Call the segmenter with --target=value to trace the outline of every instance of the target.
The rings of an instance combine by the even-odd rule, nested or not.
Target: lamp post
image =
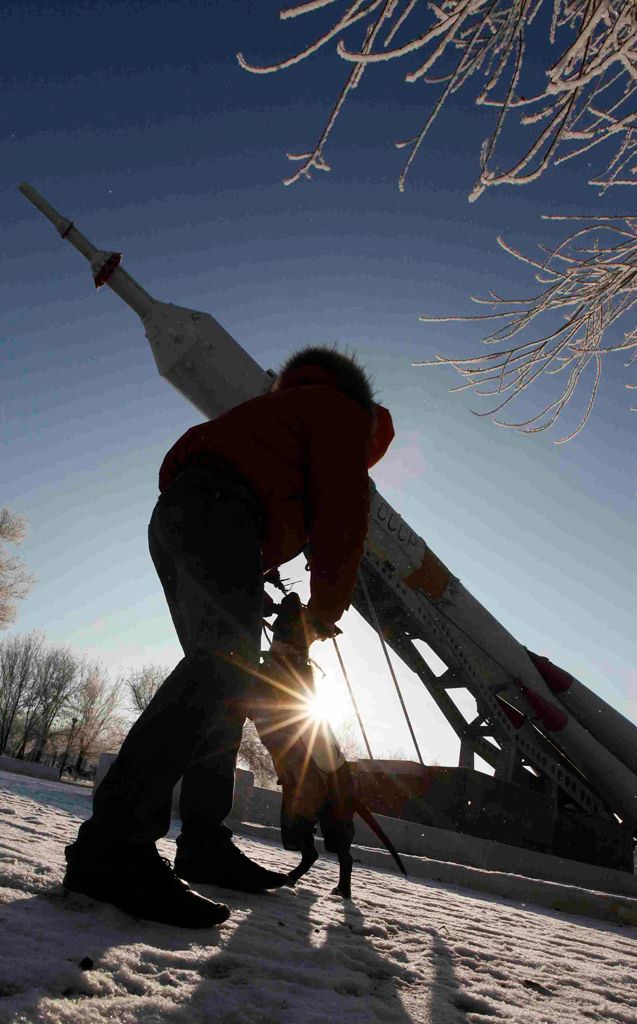
[[[61,779],[63,771],[65,767],[73,735],[78,720],[75,716],[72,720],[71,727],[67,741],[65,750],[60,769],[58,778]]]

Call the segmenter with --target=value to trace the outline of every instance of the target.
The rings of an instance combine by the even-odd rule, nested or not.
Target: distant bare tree
[[[51,646],[41,647],[34,662],[31,683],[23,705],[21,723],[21,738],[14,756],[24,759],[30,747],[31,760],[39,761],[45,748],[51,730],[57,718],[66,708],[77,692],[79,684],[78,669],[78,661],[68,648]]]
[[[334,728],[334,732],[342,752],[348,761],[368,760],[368,755],[361,736],[359,725],[354,717],[347,717]],[[385,743],[374,742],[373,752],[375,759],[396,760],[404,760],[408,759],[403,748],[390,747]]]
[[[43,647],[43,636],[34,632],[24,636],[14,635],[0,641],[0,753],[4,751],[8,744],[31,695],[37,664]]]
[[[135,714],[140,714],[144,711],[171,670],[165,666],[149,664],[138,670],[132,670],[122,678],[122,686],[127,692],[130,704]]]
[[[19,544],[24,538],[26,531],[26,519],[13,513],[7,508],[3,506],[0,510],[0,628],[4,628],[16,618],[15,602],[25,597],[33,585],[34,579],[27,571],[21,559],[6,553],[4,546],[7,543]]]
[[[353,761],[368,758],[361,735],[359,725],[352,716],[341,721],[338,726],[334,728],[334,732],[344,757],[349,761]]]
[[[80,772],[87,757],[94,757],[106,750],[120,747],[126,731],[125,723],[120,713],[120,703],[123,686],[122,680],[112,684],[101,666],[95,663],[83,663],[79,672],[80,680],[77,692],[70,708],[70,712],[77,720],[73,735],[70,753],[75,758],[75,771]]]
[[[256,785],[268,789],[276,789],[277,781],[277,774],[269,753],[261,742],[253,722],[248,720],[244,725],[242,740],[238,754],[237,762],[239,766],[248,769],[254,773]]]

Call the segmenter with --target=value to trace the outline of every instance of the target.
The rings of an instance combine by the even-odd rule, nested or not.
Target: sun
[[[327,675],[316,680],[316,693],[308,702],[309,715],[317,722],[326,721],[333,727],[338,727],[348,716],[350,712],[349,702],[347,696],[343,691],[342,685]]]

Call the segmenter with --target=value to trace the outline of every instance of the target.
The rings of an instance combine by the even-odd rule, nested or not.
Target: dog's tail
[[[407,877],[407,872],[399,855],[392,843],[381,827],[372,813],[358,798],[355,802],[355,810],[385,846],[395,862],[400,871]]]

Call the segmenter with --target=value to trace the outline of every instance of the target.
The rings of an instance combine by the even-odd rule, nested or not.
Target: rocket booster
[[[568,672],[551,662],[548,658],[528,651],[529,656],[549,688],[562,705],[587,729],[591,732],[618,758],[637,775],[637,728],[624,716]]]
[[[500,691],[504,699],[532,718],[539,729],[547,734],[550,739],[585,776],[600,793],[605,794],[619,816],[633,827],[637,827],[637,775],[567,710],[562,708],[524,647],[458,582],[453,589],[445,593],[445,616],[468,636],[480,638],[480,646],[487,659],[478,652],[476,656],[487,672],[492,671],[496,662],[509,676],[509,684]],[[540,699],[545,705],[540,712]]]

